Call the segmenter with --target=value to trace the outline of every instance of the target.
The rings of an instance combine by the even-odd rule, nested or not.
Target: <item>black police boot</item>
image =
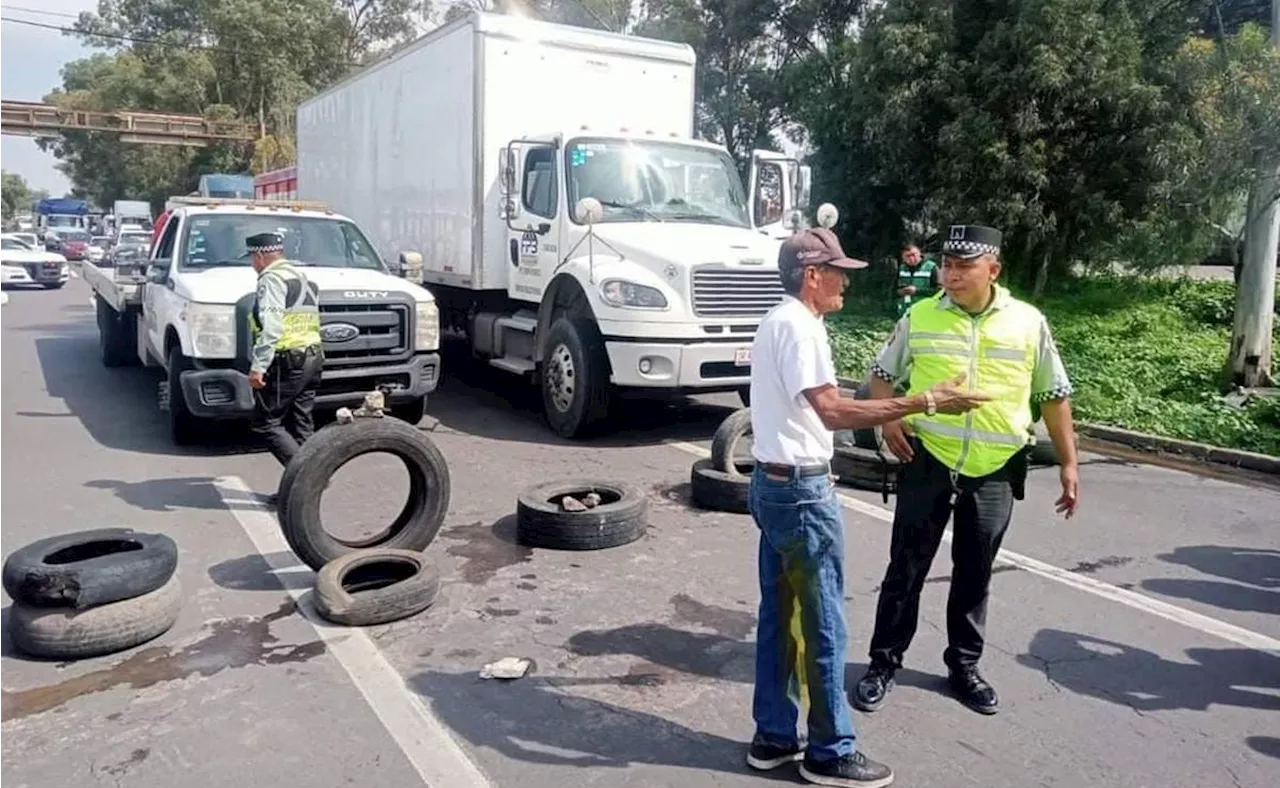
[[[868,759],[862,752],[856,752],[849,756],[827,761],[815,761],[807,754],[799,767],[800,777],[813,784],[843,788],[883,788],[892,784],[895,775],[889,766]]]
[[[999,701],[995,689],[979,673],[976,665],[965,665],[950,669],[949,680],[950,686],[962,703],[974,711],[989,715],[994,714],[998,711]]]
[[[879,709],[884,704],[887,694],[894,686],[894,668],[882,665],[872,664],[855,687],[852,700],[853,705],[858,709],[865,712],[873,712]]]

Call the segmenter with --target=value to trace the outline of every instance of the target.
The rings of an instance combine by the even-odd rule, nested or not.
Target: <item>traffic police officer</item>
[[[920,249],[915,243],[910,243],[903,247],[895,281],[895,313],[899,318],[914,304],[931,296],[936,292],[938,284],[936,263],[932,260],[923,257]]]
[[[272,454],[286,466],[298,449],[314,432],[312,411],[320,381],[324,358],[321,344],[318,290],[300,270],[283,257],[283,236],[273,231],[247,237],[246,244],[258,281],[252,317],[254,337],[249,383],[255,391],[252,429],[264,439]]]
[[[998,694],[976,669],[983,650],[988,591],[994,561],[1012,515],[1014,499],[1022,499],[1034,409],[1041,410],[1060,463],[1061,494],[1055,509],[1070,518],[1078,506],[1078,471],[1069,398],[1072,389],[1043,314],[999,285],[1001,232],[982,225],[951,226],[943,249],[942,292],[913,306],[900,320],[872,367],[872,397],[893,397],[895,382],[905,381],[911,394],[966,372],[968,383],[993,397],[972,413],[957,416],[926,411],[883,426],[884,441],[903,462],[892,529],[889,564],[880,589],[868,669],[855,688],[853,704],[865,712],[880,709],[916,630],[920,594],[949,518],[953,516],[952,572],[947,610],[948,647],[943,656],[952,689],[966,706],[988,715],[998,711]]]

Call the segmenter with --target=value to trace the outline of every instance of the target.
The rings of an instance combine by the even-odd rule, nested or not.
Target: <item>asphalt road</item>
[[[451,357],[424,426],[449,460],[453,486],[446,528],[430,549],[447,581],[435,607],[411,619],[360,631],[314,625],[307,594],[312,576],[283,549],[270,515],[247,492],[273,490],[280,468],[234,429],[203,450],[170,447],[156,403],[153,372],[101,367],[87,288],[76,279],[64,291],[11,291],[3,310],[3,553],[50,533],[113,525],[163,532],[178,540],[185,604],[177,626],[154,642],[125,653],[65,665],[29,660],[3,642],[3,779],[9,788],[102,785],[142,788],[305,785],[310,786],[741,786],[799,782],[793,770],[754,775],[741,763],[751,724],[756,538],[749,517],[692,509],[688,496],[688,466],[736,401],[722,397],[673,407],[633,405],[617,433],[588,443],[565,445],[540,425],[534,393]],[[1002,693],[1003,709],[996,717],[978,717],[945,694],[941,658],[949,561],[943,550],[925,590],[920,631],[888,705],[874,716],[853,712],[866,751],[896,767],[898,785],[926,788],[1060,786],[1276,786],[1280,781],[1280,658],[1267,650],[1280,644],[1280,492],[1093,456],[1083,467],[1084,509],[1068,524],[1053,516],[1054,470],[1036,470],[1005,545],[1011,555],[994,579],[984,671]],[[619,478],[640,486],[650,499],[650,530],[632,545],[588,554],[530,550],[512,540],[516,490],[539,480],[564,477]],[[854,491],[846,515],[850,678],[860,675],[889,539],[879,496]],[[407,485],[395,463],[368,459],[343,470],[324,500],[327,527],[368,531]],[[506,655],[532,658],[535,671],[513,683],[480,680],[480,667]]]

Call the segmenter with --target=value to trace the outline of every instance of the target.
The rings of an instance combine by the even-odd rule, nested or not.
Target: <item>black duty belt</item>
[[[757,467],[768,474],[799,478],[829,475],[831,471],[829,463],[808,464],[799,466],[775,463],[757,463]]]

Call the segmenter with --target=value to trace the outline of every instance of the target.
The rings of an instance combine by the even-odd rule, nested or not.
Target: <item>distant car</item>
[[[112,247],[112,241],[111,237],[103,235],[96,235],[91,238],[89,246],[86,253],[86,260],[96,263],[102,261]]]
[[[104,260],[104,265],[119,268],[145,264],[149,253],[149,237],[146,243],[140,243],[136,238],[129,238],[115,244],[108,255]]]
[[[59,229],[54,235],[53,231],[46,236],[46,250],[59,253],[68,260],[77,261],[85,259],[92,236],[87,231],[71,229]]]
[[[9,234],[0,236],[0,281],[5,285],[25,285],[38,284],[48,289],[57,289],[63,287],[69,278],[69,269],[66,258],[57,252],[43,251]]]
[[[115,242],[117,244],[131,243],[132,244],[142,244],[149,247],[151,242],[151,233],[144,231],[130,228],[121,231],[117,236]]]

